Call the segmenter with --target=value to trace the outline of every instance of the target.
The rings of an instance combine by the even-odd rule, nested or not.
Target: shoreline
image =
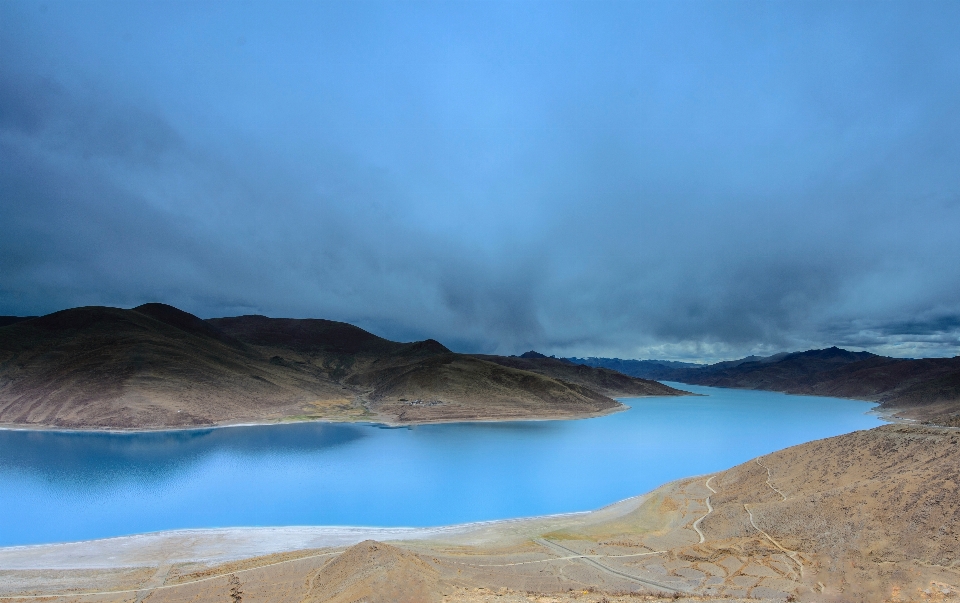
[[[353,545],[369,539],[397,543],[419,541],[460,541],[471,537],[497,541],[510,538],[516,529],[522,533],[555,524],[560,526],[597,516],[622,515],[638,507],[657,491],[696,479],[704,476],[690,476],[664,483],[647,492],[622,499],[592,510],[498,519],[425,527],[342,526],[334,525],[266,526],[239,526],[216,528],[183,528],[76,541],[0,546],[0,571],[40,569],[107,569],[133,567],[153,560],[153,555],[161,553],[169,562],[171,549],[179,550],[178,558],[183,562],[214,564],[297,550],[335,548]]]
[[[411,540],[427,540],[434,536],[465,536],[488,529],[530,526],[534,527],[538,524],[588,518],[592,516],[611,514],[619,515],[639,506],[658,491],[721,473],[725,470],[680,477],[660,484],[646,492],[630,496],[590,510],[486,520],[434,526],[366,526],[332,525],[242,526],[204,528],[181,528],[112,536],[85,540],[0,546],[0,571],[10,569],[24,569],[8,565],[6,558],[16,553],[41,553],[57,549],[80,548],[96,549],[103,545],[116,544],[127,545],[128,551],[138,545],[145,548],[161,540],[173,541],[181,537],[202,545],[210,542],[249,537],[258,542],[265,542],[264,536],[281,533],[302,539],[325,536],[356,543],[366,539],[383,540],[389,542],[403,542]],[[295,549],[281,546],[278,550],[260,551],[259,555]],[[120,565],[98,565],[97,568],[124,567]],[[770,454],[808,443],[806,442],[775,451]],[[230,560],[240,558],[228,554],[223,560]],[[402,538],[384,538],[390,535],[405,536]],[[326,546],[340,546],[342,542]],[[326,548],[319,546],[303,548]]]
[[[568,421],[598,418],[626,411],[631,407],[622,403],[622,399],[640,399],[670,397],[674,396],[624,396],[613,398],[621,405],[604,412],[566,416],[549,416],[537,415],[524,417],[435,419],[405,422],[392,421],[385,418],[381,420],[355,420],[331,418],[291,419],[282,418],[268,421],[225,422],[206,425],[184,427],[168,426],[137,428],[97,427],[65,427],[43,424],[0,424],[0,431],[30,431],[60,433],[84,433],[129,434],[199,431],[235,427],[254,427],[311,423],[345,424],[362,425],[384,428],[397,428],[456,423],[500,423],[538,421]],[[670,381],[660,383],[700,387],[714,387],[718,389],[766,392],[794,396],[805,396],[821,398],[832,398],[869,403],[876,405],[865,413],[873,415],[886,422],[896,424],[941,427],[951,427],[899,416],[899,412],[908,411],[911,407],[893,407],[881,408],[881,402],[863,398],[805,393],[794,393],[778,390],[713,386]],[[686,396],[709,396],[693,392],[686,392]]]
[[[243,427],[254,427],[316,423],[362,425],[391,429],[427,425],[462,423],[497,423],[546,421],[568,421],[598,418],[629,410],[629,406],[621,403],[619,407],[615,407],[606,412],[566,416],[553,416],[537,415],[524,417],[482,418],[463,419],[464,418],[401,422],[369,420],[344,420],[332,418],[301,419],[226,423],[217,423],[209,425],[181,427],[120,428],[110,427],[65,427],[41,424],[0,424],[0,431],[15,431],[61,433],[141,434],[173,432],[204,431],[216,429]],[[637,396],[629,398],[657,398],[666,396]]]
[[[825,395],[809,393],[792,393],[787,391],[750,388],[739,388],[668,381],[663,384],[671,383],[688,386],[717,388],[718,389],[741,391],[756,391],[795,396],[805,396],[821,398],[831,398],[870,403],[876,405],[865,414],[871,414],[889,423],[916,426],[938,427],[951,429],[951,426],[899,416],[898,413],[916,410],[917,407],[907,407],[894,406],[881,408],[882,402],[859,397],[832,395]]]
[[[630,407],[622,403],[622,399],[639,399],[669,397],[673,396],[625,396],[614,398],[621,405],[606,412],[569,416],[547,416],[539,415],[524,417],[453,419],[441,419],[405,422],[387,420],[351,420],[331,418],[301,419],[280,419],[268,421],[225,422],[199,426],[177,427],[117,428],[113,427],[65,427],[42,424],[0,424],[0,431],[15,431],[65,433],[140,434],[199,431],[240,427],[254,427],[316,423],[361,425],[392,429],[425,425],[451,424],[567,421],[593,419],[627,411]],[[860,398],[811,394],[796,394],[784,391],[712,386],[671,382],[700,387],[715,387],[719,389],[766,392],[794,396],[805,396],[821,398],[832,398],[869,403],[875,406],[865,412],[889,423],[909,425],[923,425],[937,427],[950,427],[898,416],[896,414],[908,409],[898,407],[880,408],[881,402]],[[708,395],[689,392],[689,396],[704,396]]]

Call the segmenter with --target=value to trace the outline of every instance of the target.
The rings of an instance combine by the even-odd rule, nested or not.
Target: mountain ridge
[[[518,356],[509,357],[485,355],[475,355],[475,357],[512,368],[540,373],[571,383],[575,383],[612,397],[644,396],[653,395],[671,395],[671,388],[654,380],[633,377],[611,369],[600,367],[591,367],[574,363],[566,359],[549,357],[535,352],[528,352]]]

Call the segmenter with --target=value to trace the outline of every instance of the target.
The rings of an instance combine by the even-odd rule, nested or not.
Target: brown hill
[[[502,366],[476,357],[451,352],[435,340],[407,343],[397,343],[378,337],[351,325],[322,320],[271,319],[260,315],[208,320],[225,333],[257,348],[275,363],[310,366],[360,395],[366,407],[399,422],[425,422],[459,420],[544,418],[570,416],[591,416],[619,409],[622,405],[588,388],[544,375]]]
[[[718,475],[711,484],[718,493],[710,497],[715,510],[700,524],[714,551],[732,547],[746,535],[759,533],[751,521],[770,536],[760,539],[794,552],[803,584],[837,601],[921,599],[933,589],[940,598],[946,582],[956,594],[956,564],[960,548],[960,498],[957,490],[960,483],[960,435],[955,430],[891,425],[792,447],[739,466]]]
[[[501,356],[479,355],[475,357],[512,368],[536,373],[579,385],[610,397],[660,396],[681,395],[686,393],[655,381],[633,377],[605,368],[597,368],[545,356],[541,354],[528,352],[519,357],[513,356],[507,357]]]
[[[0,326],[0,424],[68,427],[142,429],[298,419],[357,420],[399,422],[586,417],[622,409],[618,402],[580,385],[454,353],[434,340],[410,343],[391,342],[348,324],[322,320],[271,319],[257,315],[206,321],[164,304],[148,304],[129,310],[100,307],[76,308]]]
[[[260,352],[220,332],[198,318],[170,307],[151,305],[132,310],[92,307],[67,310],[0,328],[0,422],[5,424],[76,427],[130,428],[205,425],[229,421],[275,419],[300,412],[302,404],[319,399],[346,399],[338,385],[318,378],[308,370],[265,362]]]
[[[257,346],[284,348],[301,352],[309,352],[350,357],[360,354],[375,356],[393,353],[408,345],[387,340],[350,324],[322,319],[279,319],[256,315],[209,319],[206,323],[231,336]],[[446,348],[434,341],[438,352],[450,352]]]
[[[367,540],[349,548],[317,572],[309,592],[302,602],[307,603],[353,603],[361,601],[369,603],[429,603],[440,599],[438,592],[439,572],[413,553],[384,543]]]
[[[900,359],[885,357],[863,352],[851,352],[835,347],[827,349],[793,353],[767,359],[711,365],[703,368],[676,369],[662,376],[666,379],[707,386],[767,390],[798,394],[853,398],[881,402],[880,407],[901,416],[944,425],[960,425],[960,358]]]

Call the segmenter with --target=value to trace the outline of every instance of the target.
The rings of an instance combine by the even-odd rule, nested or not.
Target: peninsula
[[[607,369],[574,366],[571,373],[558,373],[550,363],[530,362],[518,367],[498,357],[456,354],[434,340],[405,343],[389,341],[347,323],[316,319],[279,319],[250,316],[204,320],[168,305],[153,303],[134,308],[84,307],[21,320],[6,316],[0,328],[0,425],[9,427],[129,430],[161,429],[298,420],[355,421],[410,424],[429,422],[583,418],[607,414],[625,408],[612,397],[667,396],[688,394],[650,380],[624,376]]]

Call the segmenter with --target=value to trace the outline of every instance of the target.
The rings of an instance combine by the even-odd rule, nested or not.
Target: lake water
[[[728,468],[759,455],[799,443],[879,425],[882,421],[868,413],[873,404],[840,399],[794,396],[768,392],[719,389],[674,384],[705,395],[701,397],[625,399],[629,411],[590,420],[450,424],[391,429],[373,425],[309,423],[131,434],[0,431],[0,546],[78,540],[170,529],[206,527],[303,525],[427,526],[594,509],[650,490],[667,481]]]

